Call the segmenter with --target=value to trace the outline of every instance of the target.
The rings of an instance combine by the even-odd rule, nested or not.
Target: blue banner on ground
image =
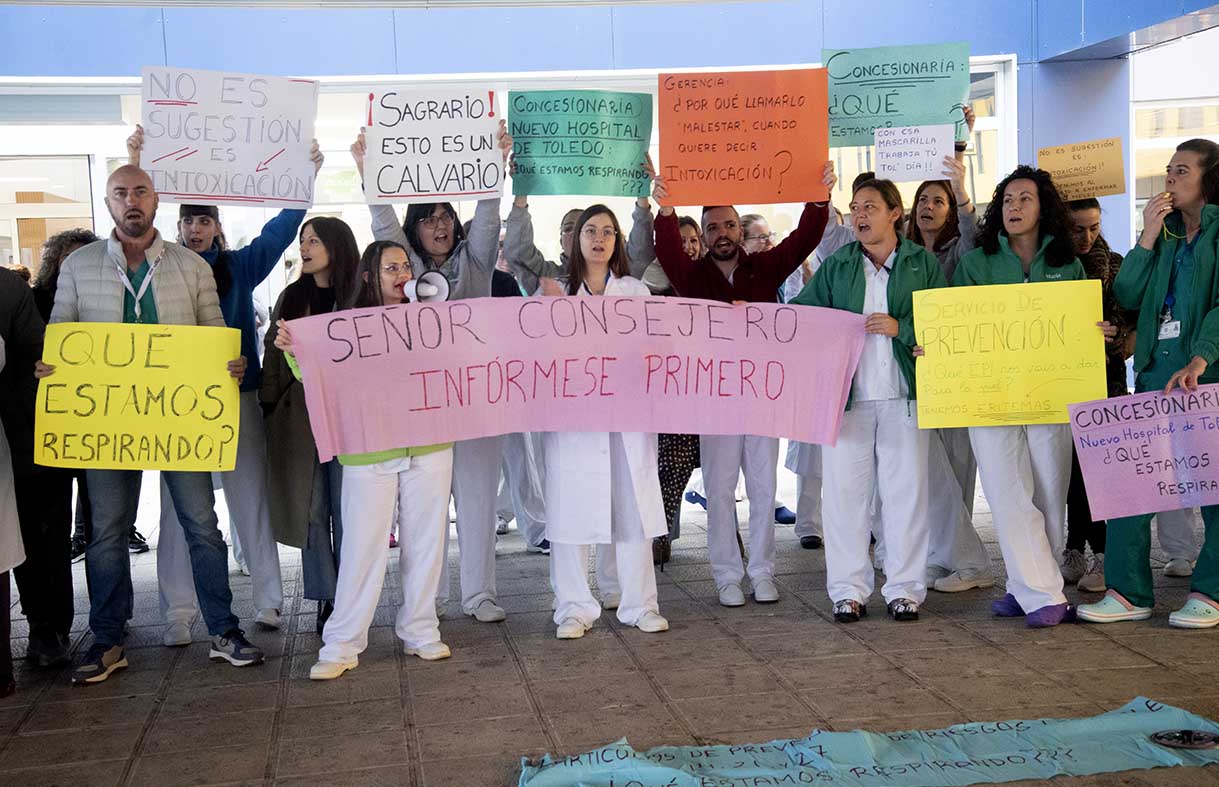
[[[1219,762],[1219,750],[1172,749],[1151,742],[1150,735],[1165,730],[1188,729],[1219,733],[1219,725],[1195,714],[1140,697],[1119,709],[1091,718],[1063,720],[1049,719],[967,723],[937,730],[884,733],[815,731],[805,739],[771,741],[764,744],[691,747],[660,747],[637,753],[625,740],[576,756],[555,759],[547,755],[539,766],[523,760],[519,787],[761,787],[765,785],[853,785],[857,787],[921,787],[970,785],[1175,766],[1200,766]]]

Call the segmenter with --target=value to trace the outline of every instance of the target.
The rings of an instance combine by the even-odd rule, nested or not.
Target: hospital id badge
[[[1158,338],[1162,340],[1179,338],[1181,331],[1181,321],[1177,320],[1170,320],[1160,323]]]

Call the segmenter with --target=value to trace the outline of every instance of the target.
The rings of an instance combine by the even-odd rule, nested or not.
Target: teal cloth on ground
[[[957,141],[965,140],[968,133],[962,108],[969,92],[969,44],[961,43],[822,50],[822,62],[828,71],[829,147],[873,146],[875,128],[955,123]]]
[[[513,138],[515,171],[512,176],[514,195],[591,195],[641,197],[650,194],[651,184],[643,166],[649,145],[652,126],[653,100],[650,94],[587,90],[511,92],[509,98],[509,131]]]
[[[1152,733],[1189,728],[1219,734],[1219,725],[1195,714],[1140,697],[1123,707],[1095,717],[1069,720],[1047,719],[965,723],[938,730],[883,733],[815,731],[805,739],[777,740],[762,744],[662,747],[638,753],[624,740],[578,756],[554,759],[547,755],[539,766],[523,760],[519,787],[761,787],[768,785],[853,785],[857,787],[950,787],[1174,766],[1200,766],[1219,762],[1219,750],[1170,749],[1150,741]]]

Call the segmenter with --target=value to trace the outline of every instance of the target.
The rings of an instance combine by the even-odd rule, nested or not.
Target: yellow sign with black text
[[[240,331],[231,328],[103,323],[58,323],[47,327],[43,361],[56,367],[54,373],[40,381],[36,409],[35,462],[48,466],[99,469],[225,471],[235,467],[239,422],[239,384],[229,373],[226,364],[240,356]]]

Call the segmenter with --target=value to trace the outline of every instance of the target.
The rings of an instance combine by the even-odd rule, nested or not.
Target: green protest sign
[[[946,44],[822,50],[822,62],[829,74],[829,147],[864,146],[873,145],[875,128],[955,123],[957,140],[965,140],[967,133],[963,108],[969,89],[969,45],[963,42]]]
[[[650,184],[643,167],[652,128],[653,100],[651,94],[585,90],[566,91],[523,91],[510,93],[509,130],[514,140],[513,193],[519,195],[594,195],[640,197],[649,194]]]

